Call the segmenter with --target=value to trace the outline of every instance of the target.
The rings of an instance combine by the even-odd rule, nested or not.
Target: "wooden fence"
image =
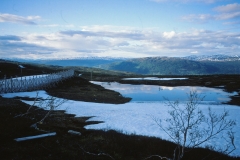
[[[74,70],[66,70],[68,71],[63,71],[55,73],[43,75],[31,76],[22,77],[6,79],[6,76],[4,79],[0,80],[0,93],[22,92],[25,91],[32,91],[34,90],[48,88],[53,86],[60,81],[71,77],[74,76]]]

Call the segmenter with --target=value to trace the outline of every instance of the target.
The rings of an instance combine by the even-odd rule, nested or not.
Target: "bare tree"
[[[164,127],[160,119],[154,119],[160,128],[169,136],[172,141],[176,143],[176,147],[173,153],[173,157],[171,158],[166,157],[162,157],[158,155],[153,155],[145,159],[148,159],[153,156],[158,157],[162,159],[173,160],[179,160],[183,158],[185,151],[186,153],[186,148],[195,148],[200,146],[207,142],[209,142],[214,139],[218,136],[222,135],[222,140],[225,140],[227,145],[223,148],[222,146],[218,148],[215,146],[211,146],[211,149],[214,149],[225,154],[229,154],[236,149],[234,142],[234,134],[233,129],[236,124],[235,121],[228,118],[229,112],[224,109],[224,110],[221,114],[217,114],[212,111],[210,107],[208,109],[208,113],[206,114],[203,113],[198,106],[203,99],[200,95],[198,95],[196,91],[191,91],[188,95],[188,102],[184,106],[180,106],[178,101],[172,102],[168,101],[167,105],[173,109],[168,112],[170,116],[169,118],[165,119],[165,121],[168,125],[168,127]]]
[[[39,92],[37,92],[32,105],[31,106],[30,105],[28,109],[25,113],[18,115],[16,115],[15,118],[17,117],[21,117],[29,114],[31,112],[30,110],[34,107],[32,106],[37,106],[46,110],[48,110],[48,112],[46,114],[38,123],[43,123],[45,119],[49,116],[52,111],[57,109],[60,106],[68,100],[64,99],[60,99],[52,96],[49,96],[45,99],[39,98]]]
[[[36,92],[36,98],[35,96],[34,101],[32,105],[31,106],[30,105],[28,109],[25,113],[18,115],[17,115],[13,118],[20,117],[24,116],[30,113],[30,111],[33,107],[34,106],[36,105],[38,98],[38,96],[39,92]]]
[[[42,124],[47,117],[51,114],[51,112],[55,110],[60,106],[67,101],[66,99],[62,99],[50,96],[49,96],[46,98],[45,99],[41,98],[38,97],[38,91],[37,94],[32,105],[29,107],[26,113],[19,115],[17,116],[22,116],[26,115],[30,113],[30,109],[34,106],[36,106],[40,108],[38,109],[42,108],[46,110],[48,110],[44,117],[39,121],[31,125],[31,127],[35,128],[35,129],[39,130],[39,127],[38,129],[37,124]]]
[[[39,103],[38,107],[42,108],[46,110],[48,110],[48,112],[46,114],[38,123],[43,123],[45,119],[49,116],[51,112],[55,110],[60,106],[68,100],[64,99],[61,99],[54,97],[50,96],[45,99],[39,101]]]

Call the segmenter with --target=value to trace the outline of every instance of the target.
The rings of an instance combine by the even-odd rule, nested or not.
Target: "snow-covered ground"
[[[164,119],[168,117],[168,113],[169,107],[165,105],[164,101],[132,101],[128,103],[124,104],[105,104],[85,102],[68,100],[68,101],[57,109],[65,109],[69,113],[76,114],[76,116],[92,116],[94,117],[88,120],[93,121],[104,121],[104,123],[97,124],[91,125],[86,126],[87,129],[102,129],[106,130],[113,129],[128,134],[133,134],[151,136],[159,137],[165,139],[170,139],[158,126],[153,119],[154,118]],[[212,108],[213,112],[220,113],[225,109],[229,110],[230,118],[236,120],[237,124],[235,131],[235,141],[237,149],[230,155],[235,156],[240,156],[240,115],[240,107],[236,106],[219,104],[213,103],[215,104],[207,102],[200,104],[199,108],[200,107],[206,114],[208,106]],[[16,96],[23,97],[35,97],[37,92],[20,92],[18,93],[14,93],[2,94],[3,97],[12,97]],[[223,138],[220,137],[214,141],[210,142],[211,145],[220,146],[224,146]],[[39,91],[39,97],[45,98],[48,97],[47,93],[44,91]],[[34,102],[28,101],[22,101],[26,103],[31,104]],[[180,105],[184,105],[181,102]],[[165,122],[163,125],[167,125]],[[203,145],[209,145],[208,143]]]

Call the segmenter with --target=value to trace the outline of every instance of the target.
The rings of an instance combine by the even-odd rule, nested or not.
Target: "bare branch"
[[[235,120],[228,119],[229,112],[224,109],[224,110],[221,114],[217,114],[212,111],[210,107],[208,109],[208,113],[206,116],[198,106],[204,97],[198,95],[196,91],[191,91],[188,95],[188,101],[183,108],[179,107],[179,101],[173,102],[168,101],[167,105],[173,109],[168,112],[171,117],[164,120],[170,125],[165,128],[162,125],[161,120],[154,119],[158,126],[169,136],[172,141],[176,143],[177,146],[174,152],[172,160],[180,160],[184,155],[186,147],[194,148],[198,147],[208,141],[215,139],[220,133],[224,135],[222,139],[226,142],[225,148],[213,148],[216,150],[225,154],[229,154],[236,149],[234,141],[234,132],[232,131],[236,124]],[[161,156],[157,155],[157,157],[162,158]]]
[[[115,160],[113,157],[108,154],[104,153],[97,153],[97,154],[86,151],[80,146],[79,146],[82,151],[87,154],[95,156],[106,156],[112,159],[113,160]]]
[[[159,156],[161,155],[152,155],[144,159],[145,160],[155,157],[162,159],[171,160],[170,158]]]
[[[35,106],[35,105],[37,102],[39,91],[38,93],[37,91],[36,96],[33,103],[28,109],[26,112],[26,113],[18,115],[17,115],[13,118],[20,117],[24,116],[28,114],[29,114],[32,107]]]
[[[47,113],[39,122],[39,123],[43,123],[45,119],[49,116],[52,111],[57,109],[60,106],[68,100],[64,99],[60,99],[55,97],[50,96],[48,97],[47,98],[47,99],[42,100],[39,104],[40,107],[45,109],[49,111]]]

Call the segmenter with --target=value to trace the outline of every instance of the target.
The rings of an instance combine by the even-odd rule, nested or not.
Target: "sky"
[[[32,1],[26,0],[1,0],[0,5],[0,58],[46,59],[59,59],[85,57],[121,57],[132,58],[161,56],[180,57],[192,55],[214,55],[218,54],[231,55],[240,55],[240,2],[237,0],[36,0]]]

